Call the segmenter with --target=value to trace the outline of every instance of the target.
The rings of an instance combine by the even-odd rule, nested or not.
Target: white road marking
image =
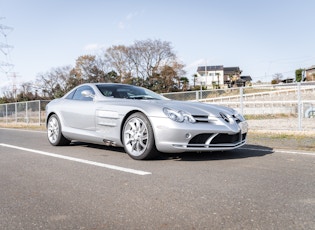
[[[293,154],[308,155],[315,156],[315,153],[311,152],[294,151],[284,150],[270,149],[272,150],[268,149],[265,149],[253,148],[240,148],[242,149],[249,150],[258,151],[262,151],[269,152],[271,151],[279,153],[286,153]]]
[[[308,155],[315,156],[315,153],[313,152],[308,152],[294,151],[279,150],[275,150],[275,152],[280,153],[288,153],[293,154]]]
[[[38,150],[21,147],[7,144],[1,143],[0,142],[0,146],[6,147],[34,153],[38,154],[52,157],[62,159],[68,160],[81,163],[87,164],[100,167],[116,170],[124,172],[131,173],[139,175],[149,175],[153,173],[149,172],[145,172],[145,171],[131,169],[113,165],[96,162],[82,159],[78,158],[71,157],[42,151]]]

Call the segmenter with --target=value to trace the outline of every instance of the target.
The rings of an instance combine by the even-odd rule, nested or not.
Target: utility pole
[[[16,95],[16,75],[14,72],[12,76],[9,76],[9,73],[12,73],[14,66],[11,61],[10,53],[13,48],[13,46],[9,45],[7,39],[8,33],[12,31],[14,29],[11,27],[7,26],[0,23],[0,73],[4,73],[3,74],[8,78],[13,76],[13,87],[12,89],[13,95]],[[0,81],[4,82],[1,78],[1,74],[0,75]],[[4,17],[0,17],[0,20],[4,19]]]
[[[7,41],[7,36],[9,32],[13,30],[13,28],[11,27],[6,26],[2,24],[0,24],[0,32],[1,36],[0,41],[0,50],[3,55],[1,59],[0,57],[0,65],[1,71],[5,73],[6,74],[8,74],[13,67],[13,65],[10,60],[10,52],[13,47],[14,46],[9,45]],[[0,16],[0,20],[5,18],[1,17]]]

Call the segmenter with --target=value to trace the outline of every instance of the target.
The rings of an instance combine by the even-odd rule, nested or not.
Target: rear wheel
[[[49,117],[47,125],[47,136],[50,143],[51,144],[55,146],[59,146],[68,145],[71,141],[65,138],[63,135],[61,131],[61,125],[59,119],[57,115],[54,114]]]
[[[138,160],[151,159],[157,156],[158,152],[155,145],[154,135],[152,127],[147,117],[143,113],[138,112],[133,114],[129,116],[124,125],[123,130],[122,139],[124,146],[125,150],[131,158]]]

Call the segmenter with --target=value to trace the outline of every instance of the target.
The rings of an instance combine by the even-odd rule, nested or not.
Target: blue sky
[[[107,48],[113,45],[131,45],[135,40],[157,39],[170,42],[179,59],[186,65],[187,77],[192,77],[199,65],[223,65],[227,67],[238,66],[243,70],[243,75],[250,75],[256,81],[270,81],[275,73],[282,73],[285,78],[294,76],[294,71],[299,68],[305,68],[315,65],[315,0],[266,0],[262,1],[246,0],[207,0],[197,0],[191,1],[183,0],[155,1],[135,0],[131,1],[125,0],[91,0],[87,1],[75,0],[18,0],[0,0],[0,19],[0,24],[13,27],[13,31],[8,33],[7,42],[14,47],[10,53],[10,60],[14,65],[13,71],[17,74],[16,84],[28,81],[34,81],[39,73],[47,72],[53,68],[68,65],[75,66],[75,61],[79,56],[87,54],[96,54],[99,49]],[[0,89],[7,85],[12,85],[12,78],[8,78],[4,73],[0,71]],[[4,61],[5,56],[0,52],[0,61]],[[3,42],[2,36],[0,42]]]

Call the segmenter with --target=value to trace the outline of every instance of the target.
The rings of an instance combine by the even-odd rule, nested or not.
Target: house
[[[207,87],[208,88],[220,88],[225,86],[230,87],[231,87],[237,84],[236,80],[240,79],[240,75],[242,72],[239,67],[225,67],[222,65],[218,65],[216,66],[199,66],[197,69],[197,84],[199,84]]]
[[[227,67],[225,68],[224,69],[224,84],[225,84],[229,87],[233,87],[235,85],[240,86],[240,75],[242,72],[239,67]],[[242,84],[242,81],[241,82]]]
[[[293,83],[295,79],[293,78],[288,78],[283,80],[279,81],[282,83]]]
[[[239,87],[245,87],[246,85],[250,85],[252,80],[251,76],[240,76],[240,78],[236,80],[236,85]]]
[[[225,84],[224,83],[224,69],[222,65],[217,65],[219,66],[199,66],[197,69],[197,83],[199,83],[201,85],[206,86],[206,88],[210,87],[217,88],[221,85]]]
[[[305,75],[306,79],[304,80],[311,81],[315,81],[315,65],[312,65],[312,66],[306,69],[305,70]]]

